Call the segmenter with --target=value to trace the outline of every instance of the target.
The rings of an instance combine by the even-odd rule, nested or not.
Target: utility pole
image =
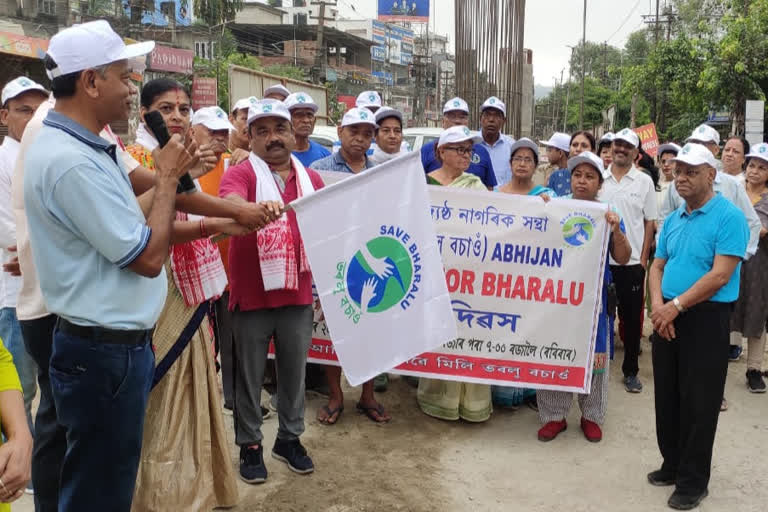
[[[585,77],[586,39],[586,22],[587,0],[584,0],[583,21],[582,55],[581,62],[581,97],[579,115],[579,130],[583,130],[584,106],[585,84]]]
[[[322,83],[325,79],[327,64],[327,53],[325,48],[324,35],[324,30],[326,18],[326,5],[336,6],[336,0],[318,0],[316,1],[311,1],[309,5],[320,5],[318,18],[310,17],[318,20],[318,24],[316,44],[315,68],[313,73],[316,83]]]

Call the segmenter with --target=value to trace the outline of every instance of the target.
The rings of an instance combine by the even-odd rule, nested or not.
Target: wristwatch
[[[683,307],[678,297],[675,297],[672,302],[673,302],[674,307],[675,306],[679,313],[682,313],[686,312],[686,308]]]

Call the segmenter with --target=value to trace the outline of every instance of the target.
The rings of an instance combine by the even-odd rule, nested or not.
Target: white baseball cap
[[[491,96],[485,101],[481,107],[481,112],[482,112],[489,108],[493,108],[501,111],[506,118],[506,108],[505,103],[495,96]]]
[[[8,82],[2,90],[0,105],[5,105],[7,101],[12,99],[20,95],[25,92],[33,90],[39,91],[47,96],[50,93],[41,85],[24,76],[22,76]]]
[[[249,125],[255,120],[266,117],[279,117],[291,122],[291,115],[284,103],[281,101],[273,99],[263,99],[249,109],[247,124]]]
[[[341,125],[342,127],[359,124],[369,124],[376,128],[375,116],[371,111],[366,108],[357,108],[357,107],[348,110],[343,116]]]
[[[443,114],[444,114],[450,111],[462,111],[469,114],[469,107],[466,101],[459,97],[455,97],[445,103],[443,110]]]
[[[290,95],[291,93],[286,87],[281,84],[277,84],[272,86],[271,86],[264,91],[264,97],[265,97],[271,94],[278,94],[282,95],[286,97]]]
[[[526,137],[523,137],[512,144],[510,151],[510,156],[512,157],[518,149],[526,148],[533,151],[538,161],[539,156],[539,152],[538,145],[532,140]]]
[[[598,172],[601,177],[605,170],[602,159],[590,151],[584,151],[578,155],[569,159],[567,163],[567,169],[571,172],[579,165],[585,163],[593,166]]]
[[[122,60],[131,59],[148,54],[154,49],[155,45],[154,41],[147,41],[130,45],[126,45],[123,40],[112,28],[106,20],[99,20],[72,26],[61,31],[51,38],[48,48],[47,53],[56,63],[56,67],[47,71],[49,78],[53,79],[57,77]]]
[[[403,120],[403,114],[398,110],[394,109],[390,107],[384,106],[378,110],[375,114],[375,120],[378,125],[385,119],[393,117],[399,119],[402,126]]]
[[[440,147],[446,144],[470,141],[477,144],[483,138],[476,132],[472,132],[467,126],[454,126],[443,131],[440,136],[438,142],[437,147]]]
[[[613,132],[606,132],[601,138],[599,142],[602,143],[603,141],[607,141],[610,142],[614,139],[615,135]]]
[[[746,159],[757,158],[762,160],[768,163],[768,144],[764,143],[760,143],[752,146],[750,150],[749,154],[746,155]]]
[[[548,141],[539,140],[542,145],[549,147],[553,147],[561,150],[567,153],[570,151],[570,141],[571,137],[567,133],[557,132],[552,135]]]
[[[201,108],[194,113],[191,120],[191,124],[192,126],[200,124],[211,130],[235,130],[234,126],[229,121],[226,113],[219,106],[211,106]]]
[[[319,107],[307,93],[303,92],[297,92],[289,95],[284,101],[285,104],[289,111],[294,109],[305,108],[311,109],[315,113],[318,111]]]
[[[635,131],[629,128],[625,128],[614,135],[613,142],[620,140],[626,142],[636,148],[639,148],[640,144],[640,141],[639,137]]]
[[[361,108],[382,108],[382,99],[377,91],[364,91],[357,96],[356,103],[356,107]]]
[[[681,151],[682,147],[675,143],[670,142],[666,143],[660,145],[657,150],[659,157],[666,152],[672,152],[675,156]]]
[[[720,135],[714,128],[703,123],[702,125],[698,126],[686,140],[686,142],[690,142],[713,143],[719,145],[720,141]]]
[[[706,164],[715,169],[717,168],[717,163],[714,156],[711,151],[702,144],[694,143],[686,143],[678,154],[674,159],[675,162],[681,162],[692,166],[696,166]]]
[[[251,106],[255,106],[258,102],[258,98],[254,96],[243,98],[237,101],[232,109],[232,113],[233,112],[243,109],[249,109]]]

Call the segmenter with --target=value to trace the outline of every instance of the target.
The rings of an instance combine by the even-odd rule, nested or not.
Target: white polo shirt
[[[612,173],[612,165],[605,171],[603,184],[598,195],[599,200],[615,206],[622,214],[632,252],[628,265],[639,265],[642,250],[645,231],[645,221],[655,221],[658,216],[658,207],[655,189],[652,179],[633,165],[629,172],[618,182]],[[610,258],[610,265],[619,265],[614,259]]]

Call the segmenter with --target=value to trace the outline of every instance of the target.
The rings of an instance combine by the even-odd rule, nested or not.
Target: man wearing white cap
[[[377,126],[375,134],[375,142],[373,152],[369,159],[376,165],[377,165],[398,157],[408,152],[408,149],[403,147],[402,121],[403,117],[401,112],[395,109],[385,106],[378,110],[375,115]]]
[[[59,317],[53,336],[50,376],[58,423],[66,429],[67,446],[60,479],[59,510],[101,510],[130,511],[139,459],[145,410],[154,372],[151,333],[165,302],[167,282],[162,263],[167,259],[174,217],[177,179],[193,162],[176,135],[156,154],[157,174],[150,212],[146,220],[134,195],[128,175],[116,157],[115,146],[98,136],[105,123],[127,120],[136,91],[130,79],[129,59],[151,52],[154,42],[126,46],[105,20],[69,27],[52,37],[45,60],[56,104],[25,156],[24,199],[35,266],[48,309]]]
[[[375,114],[382,106],[382,101],[381,97],[377,91],[364,91],[357,96],[356,103],[356,108],[366,108]]]
[[[8,127],[8,134],[0,147],[0,254],[2,254],[2,263],[10,263],[16,256],[16,231],[11,199],[12,174],[18,158],[22,134],[37,108],[46,100],[48,93],[42,86],[26,77],[19,77],[7,83],[2,90],[2,101],[0,109],[0,124]],[[37,391],[36,365],[26,350],[16,312],[17,298],[22,278],[3,272],[0,276],[0,338],[12,356],[22,385],[25,408],[30,429],[32,429],[31,406]]]
[[[712,152],[713,156],[717,158],[720,151],[720,136],[718,131],[712,127],[706,124],[702,124],[692,131],[692,135],[685,140],[689,142],[703,145]],[[716,160],[716,169],[721,171],[722,163]]]
[[[652,353],[654,375],[657,441],[663,460],[661,468],[648,474],[648,481],[655,486],[676,486],[667,503],[670,507],[683,510],[695,508],[708,494],[713,447],[728,366],[727,357],[732,306],[739,294],[740,266],[747,248],[749,234],[743,213],[713,188],[716,162],[711,150],[699,144],[687,143],[676,157],[675,183],[685,202],[667,218],[660,235],[649,281],[653,307],[652,318],[654,329]]]
[[[486,187],[491,191],[498,183],[492,159],[488,151],[483,145],[476,143],[473,147],[468,173],[478,176]],[[469,126],[469,106],[463,99],[456,97],[446,102],[443,109],[442,128],[446,129],[456,126]],[[441,167],[441,163],[437,156],[437,140],[436,140],[422,146],[421,150],[422,164],[427,174]]]
[[[268,88],[264,92],[264,99],[273,99],[279,101],[284,101],[291,93],[284,85],[280,84],[276,84]]]
[[[482,138],[481,144],[487,149],[491,157],[498,185],[503,185],[511,180],[512,174],[510,162],[511,156],[511,147],[515,140],[500,132],[506,120],[506,105],[498,98],[492,95],[482,104],[480,121]]]
[[[292,471],[303,475],[314,471],[313,462],[298,439],[304,431],[304,390],[306,358],[312,334],[313,309],[312,280],[294,211],[289,211],[258,233],[232,239],[230,245],[230,308],[233,316],[236,366],[235,385],[235,442],[240,448],[240,478],[248,483],[263,483],[269,476],[263,458],[262,418],[260,396],[270,340],[275,339],[279,428],[272,452],[273,458],[285,462]],[[291,115],[283,102],[265,99],[249,110],[248,120],[251,154],[247,160],[228,170],[221,183],[220,196],[238,204],[264,202],[274,205],[285,204],[323,187],[322,179],[315,171],[308,169],[291,153],[295,144]],[[284,240],[276,245],[273,240]]]
[[[200,108],[193,115],[191,121],[191,130],[194,140],[197,142],[198,146],[207,145],[212,149],[221,162],[222,156],[227,150],[230,131],[234,131],[234,126],[229,122],[227,114],[218,106]],[[204,176],[208,176],[210,172]]]
[[[640,145],[639,136],[632,130],[626,127],[615,135],[612,142],[613,162],[604,174],[605,181],[600,191],[599,199],[616,207],[621,213],[627,229],[627,235],[632,249],[632,253],[628,263],[621,265],[611,258],[610,265],[617,292],[619,317],[624,326],[623,340],[625,349],[622,367],[625,391],[632,393],[641,393],[642,385],[638,377],[640,342],[642,334],[642,319],[645,293],[644,288],[646,267],[648,262],[658,208],[654,185],[652,179],[634,166]]]
[[[254,96],[250,96],[239,100],[235,103],[229,116],[229,120],[234,128],[230,133],[229,143],[228,147],[231,155],[230,164],[235,165],[246,159],[250,151],[247,130],[247,118],[249,108],[257,103],[258,99]]]
[[[312,133],[313,133],[316,121],[315,115],[319,108],[312,98],[306,92],[298,92],[288,96],[284,102],[291,115],[296,144],[293,154],[300,160],[303,165],[308,166],[315,161],[329,156],[332,153],[319,144],[309,139]]]
[[[357,174],[374,166],[368,157],[367,152],[374,136],[376,125],[374,114],[366,108],[356,108],[349,109],[344,115],[341,124],[337,130],[341,144],[339,151],[316,161],[311,164],[311,169],[353,173]]]
[[[570,150],[570,142],[571,136],[565,133],[559,132],[555,132],[548,141],[538,141],[547,148],[547,158],[552,170],[546,184],[551,189],[559,196],[565,196],[571,193],[570,181],[571,175],[567,168],[567,163]]]

